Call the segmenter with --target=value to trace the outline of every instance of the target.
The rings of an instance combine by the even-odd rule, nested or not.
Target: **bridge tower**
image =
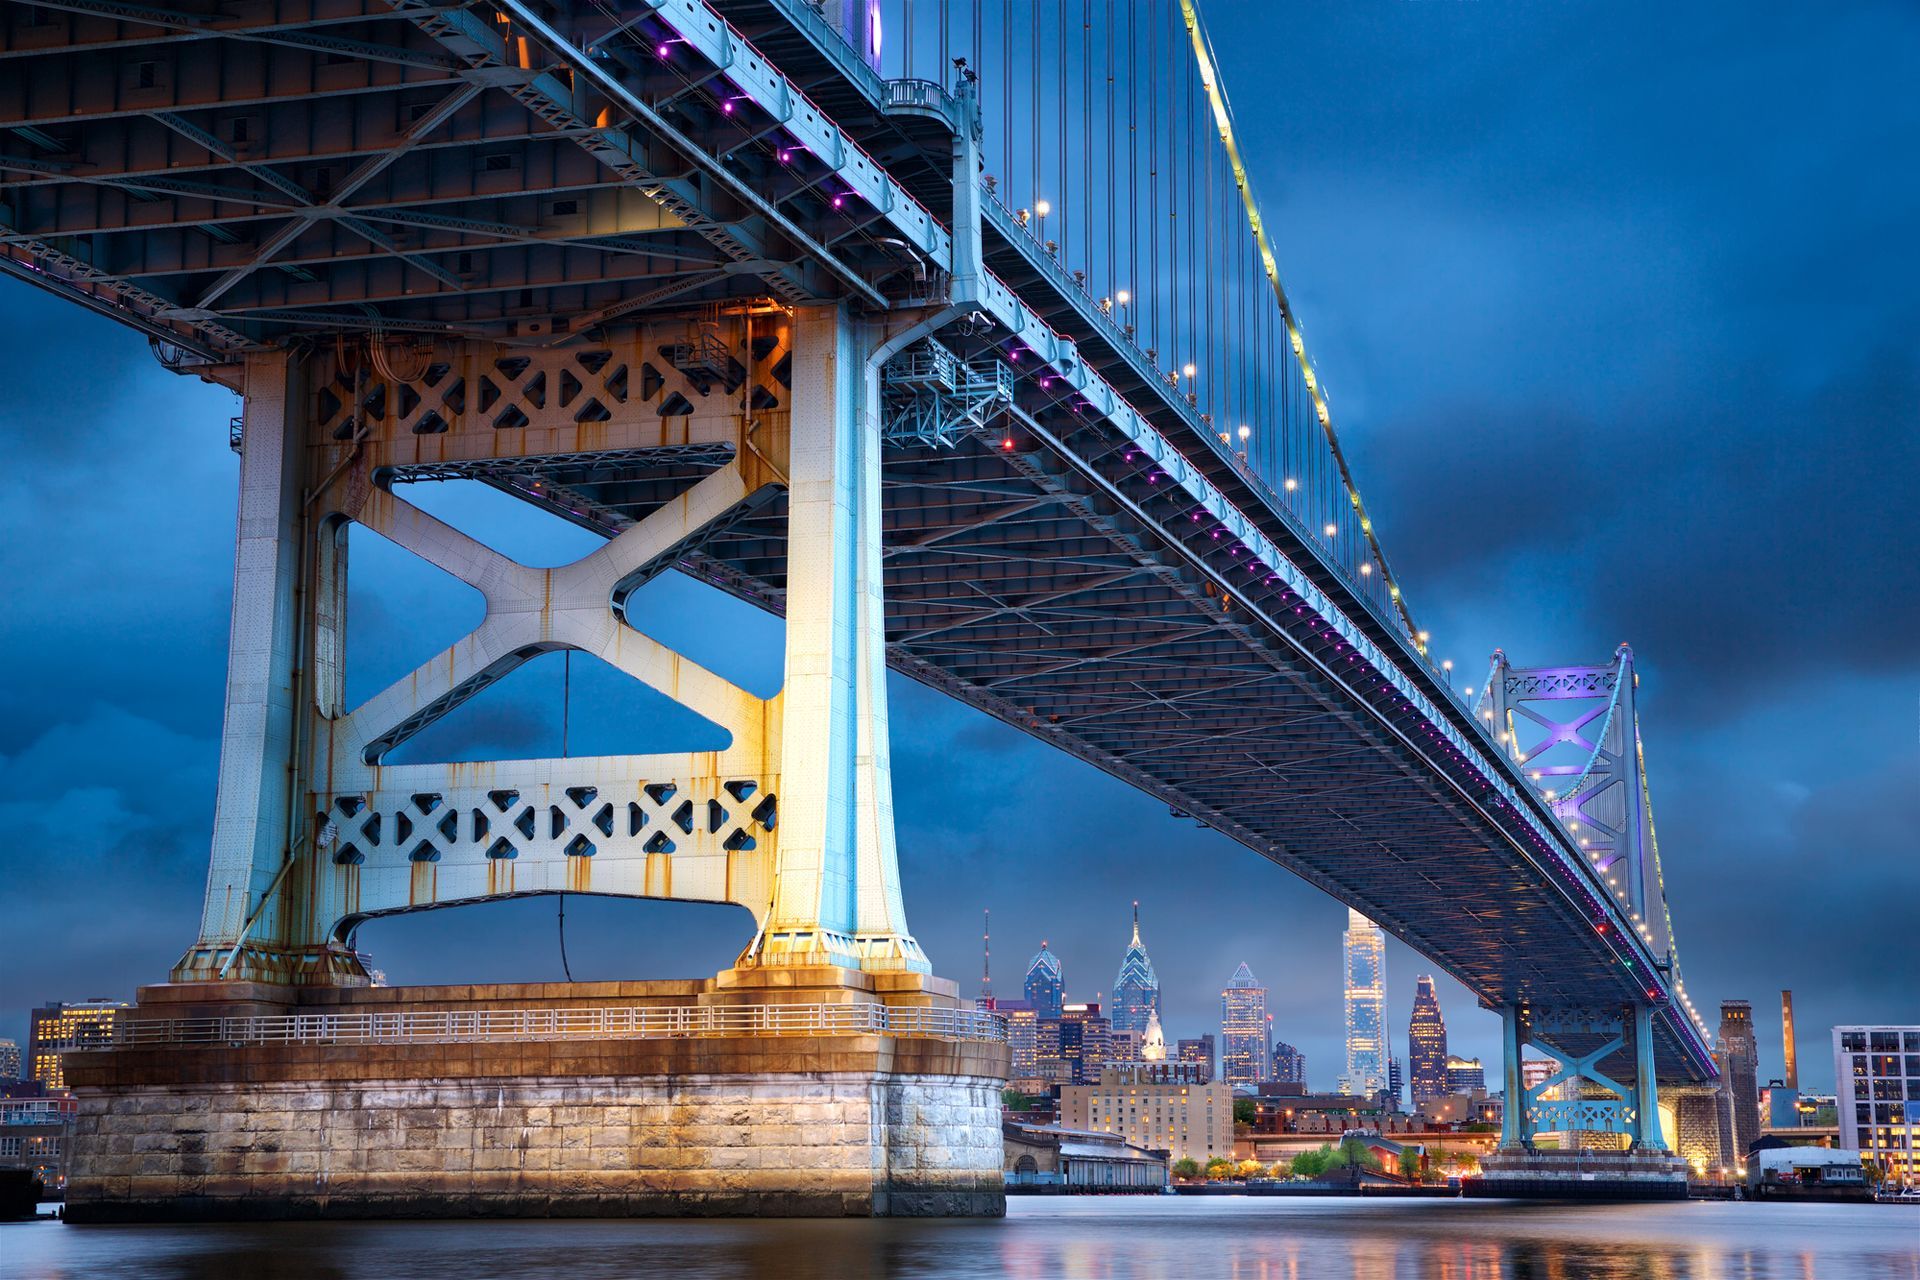
[[[755,916],[739,969],[830,966],[872,972],[928,972],[901,904],[890,787],[880,588],[878,372],[870,329],[833,306],[745,309],[711,325],[644,324],[619,341],[531,349],[439,342],[410,370],[411,346],[261,352],[246,360],[236,567],[221,770],[201,934],[174,970],[174,981],[242,980],[297,985],[363,984],[367,973],[353,933],[368,918],[507,896],[569,892],[739,903]],[[722,727],[732,741],[718,752],[411,764],[391,760],[401,745],[540,654],[588,653]],[[774,697],[758,698],[652,638],[634,599],[651,578],[779,504],[785,507],[785,681]],[[479,591],[486,614],[472,632],[356,707],[345,704],[347,526],[372,531]],[[538,473],[568,460],[619,466],[662,499],[605,545],[570,565],[532,569],[442,522],[405,497],[408,486],[434,478],[482,475],[551,509],[568,510],[566,490]],[[660,408],[719,398],[731,378],[740,384],[708,413],[662,417]],[[756,395],[781,410],[751,410]]]
[[[358,337],[259,348],[225,374],[244,398],[229,669],[212,852],[200,932],[165,985],[147,988],[92,1069],[69,1213],[80,1221],[235,1216],[662,1213],[995,1214],[1004,1211],[998,1095],[1007,1070],[1004,1024],[936,976],[905,922],[892,807],[882,565],[881,451],[899,432],[937,436],[990,410],[1001,376],[924,341],[968,311],[980,260],[977,203],[942,298],[857,314],[845,303],[752,296],[666,316],[601,317],[572,337]],[[740,904],[755,921],[734,965],[712,979],[441,988],[373,988],[355,930],[379,916],[559,892]],[[556,652],[587,653],[721,728],[720,750],[433,764],[396,762],[395,749],[529,661]],[[477,590],[486,608],[475,630],[355,706],[346,699],[348,530],[357,524]],[[639,590],[664,571],[743,540],[758,545],[785,621],[782,687],[760,698],[656,639]],[[408,500],[409,485],[476,478],[547,510],[616,533],[587,556],[554,568],[529,567]],[[138,1170],[117,1150],[135,1129],[192,1154]],[[614,473],[624,486],[620,510],[595,510],[574,484]],[[315,1116],[354,1115],[352,1139],[329,1147]],[[971,193],[977,131],[953,144]]]
[[[1662,883],[1635,703],[1637,683],[1630,646],[1621,644],[1609,664],[1516,669],[1498,649],[1474,712],[1551,808],[1655,957],[1655,968],[1668,980],[1676,976],[1672,936]],[[1561,1007],[1524,1000],[1502,1004],[1504,1109],[1500,1154],[1489,1169],[1489,1181],[1516,1193],[1531,1193],[1556,1172],[1545,1134],[1561,1147],[1587,1153],[1624,1152],[1627,1162],[1613,1172],[1643,1194],[1648,1181],[1684,1188],[1684,1168],[1672,1155],[1663,1130],[1656,1062],[1656,1027],[1661,985],[1649,977],[1647,1000],[1619,1006]],[[1547,1077],[1528,1085],[1521,1068],[1528,1047],[1554,1064]]]

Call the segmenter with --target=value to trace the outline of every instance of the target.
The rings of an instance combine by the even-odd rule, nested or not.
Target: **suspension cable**
[[[1213,111],[1216,128],[1234,174],[1250,228],[1261,249],[1262,264],[1288,331],[1289,340],[1338,474],[1338,483],[1344,490],[1367,545],[1384,578],[1392,602],[1413,644],[1424,657],[1426,647],[1376,536],[1335,431],[1323,391],[1305,351],[1300,324],[1283,288],[1251,182],[1242,163],[1224,87],[1221,83],[1211,43],[1198,14],[1195,0],[1178,0],[1205,91]]]

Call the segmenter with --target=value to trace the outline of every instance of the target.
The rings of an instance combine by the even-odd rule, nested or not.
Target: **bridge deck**
[[[642,45],[596,48],[597,63],[554,69],[528,16],[390,0],[177,0],[167,8],[90,0],[0,0],[0,267],[216,360],[264,344],[373,326],[538,340],[714,298],[847,296],[882,306],[912,271],[906,244],[937,245],[952,207],[938,110],[884,111],[875,86],[783,0],[719,0],[759,46],[735,49],[727,76],[790,113],[784,125],[721,102],[729,82],[654,17],[635,18]],[[1347,637],[1282,584],[1247,569],[1246,553],[1138,455],[1114,426],[1023,379],[1013,451],[973,437],[953,451],[899,450],[886,465],[890,656],[895,666],[1153,793],[1363,910],[1488,998],[1614,1004],[1668,988],[1552,818],[1386,617],[1203,428],[1053,264],[991,208],[985,230],[988,267],[1275,546],[1347,621]],[[541,478],[574,493],[608,532],[645,513],[711,465],[683,455],[672,465],[549,466]],[[778,507],[716,540],[690,568],[777,609],[785,566]],[[1702,1042],[1670,1008],[1660,1018],[1662,1074],[1698,1080],[1714,1072]],[[560,5],[557,14],[570,57],[605,30],[601,9]],[[1360,639],[1385,654],[1404,690],[1368,676]],[[887,207],[829,197],[840,181],[862,184]],[[831,161],[791,143],[804,132],[841,153]],[[501,26],[534,36],[503,44]]]

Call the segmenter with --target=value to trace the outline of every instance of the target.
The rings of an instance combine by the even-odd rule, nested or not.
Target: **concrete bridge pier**
[[[664,319],[555,349],[444,340],[425,352],[342,343],[248,355],[226,714],[208,885],[200,934],[165,985],[146,988],[109,1043],[72,1056],[81,1111],[69,1197],[71,1220],[583,1214],[997,1214],[1003,1211],[998,1093],[1008,1069],[1004,1027],[936,977],[904,919],[892,812],[881,565],[879,327],[836,306],[786,307],[750,300],[696,320]],[[756,923],[732,969],[702,981],[372,988],[353,936],[372,917],[554,891],[739,903]],[[448,764],[394,764],[392,749],[532,658],[563,649],[590,653],[728,730],[723,751]],[[785,682],[761,699],[651,638],[634,599],[639,586],[744,520],[770,521],[784,503]],[[347,526],[358,523],[476,588],[487,606],[476,631],[356,707],[344,701]],[[574,565],[525,567],[405,500],[406,481],[475,474],[558,511],[575,502],[547,478],[580,454],[658,487],[659,501]]]
[[[1467,1181],[1469,1195],[1509,1198],[1641,1200],[1685,1198],[1688,1164],[1670,1151],[1662,1132],[1655,1064],[1654,1007],[1638,1003],[1617,1008],[1550,1009],[1510,1002],[1499,1007],[1503,1029],[1502,1077],[1505,1099],[1500,1148],[1481,1160],[1481,1176]],[[1529,1086],[1522,1075],[1523,1048],[1530,1045],[1557,1069]],[[1630,1086],[1612,1078],[1610,1059],[1628,1057],[1635,1073]]]

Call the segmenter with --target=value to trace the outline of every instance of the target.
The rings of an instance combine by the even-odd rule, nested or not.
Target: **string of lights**
[[[1162,386],[1173,408],[1185,410],[1201,438],[1234,464],[1346,583],[1423,656],[1430,648],[1385,557],[1336,431],[1324,382],[1310,358],[1244,164],[1210,42],[1195,0],[1039,0],[1021,7],[1010,0],[939,0],[928,14],[929,0],[882,0],[882,28],[904,33],[897,47],[881,49],[883,76],[947,80],[956,56],[981,78],[990,196],[1008,211],[1040,262],[1051,260]]]

